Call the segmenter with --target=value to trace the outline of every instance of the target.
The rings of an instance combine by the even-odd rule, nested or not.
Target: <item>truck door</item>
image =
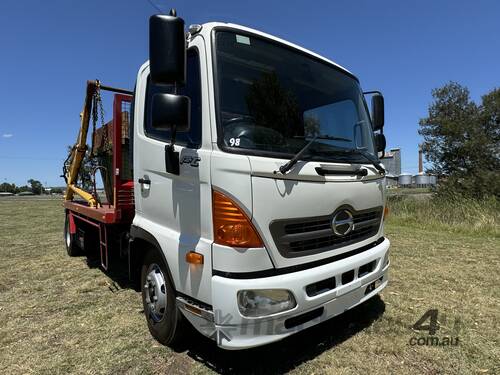
[[[165,146],[171,142],[170,131],[153,129],[151,122],[151,101],[155,93],[173,93],[174,87],[154,85],[149,78],[149,69],[147,65],[143,66],[138,78],[136,102],[134,152],[134,182],[136,209],[134,224],[146,230],[155,237],[161,247],[169,266],[175,286],[178,290],[202,301],[209,303],[211,294],[209,281],[211,276],[210,236],[211,230],[201,218],[210,217],[210,148],[209,131],[202,130],[204,122],[209,118],[204,104],[207,100],[205,58],[203,45],[199,43],[194,47],[190,47],[187,54],[187,78],[185,87],[177,87],[177,93],[189,96],[191,100],[191,127],[189,132],[178,132],[176,136],[175,151],[179,153],[180,167],[179,175],[167,173],[165,161]],[[195,251],[204,255],[205,264],[189,267],[185,260],[186,252]],[[202,139],[203,132],[207,140],[203,144]]]

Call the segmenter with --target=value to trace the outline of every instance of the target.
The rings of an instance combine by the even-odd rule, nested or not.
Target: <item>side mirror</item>
[[[386,139],[384,134],[378,133],[374,135],[375,141],[375,145],[377,153],[378,152],[384,152],[386,147]]]
[[[372,97],[372,117],[373,131],[381,130],[384,125],[384,99],[381,93],[377,92]]]
[[[152,122],[152,127],[161,130],[171,130],[175,125],[175,130],[178,132],[187,132],[190,128],[190,98],[186,96],[161,93],[153,94],[151,116]]]
[[[184,30],[184,20],[176,16],[175,10],[171,10],[170,15],[154,15],[150,17],[149,26],[149,53],[150,73],[151,79],[154,84],[184,84],[186,79],[186,40]]]

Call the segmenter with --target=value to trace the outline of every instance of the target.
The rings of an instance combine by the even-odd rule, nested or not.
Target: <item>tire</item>
[[[74,234],[70,234],[69,221],[69,215],[67,212],[65,217],[64,232],[64,241],[66,249],[68,255],[72,257],[76,256],[81,255],[81,251],[77,244],[76,243]]]
[[[187,330],[185,319],[177,307],[176,302],[175,290],[166,266],[162,258],[156,249],[151,249],[146,255],[144,259],[141,271],[141,287],[144,312],[149,330],[151,334],[156,340],[162,344],[175,348],[182,344]]]

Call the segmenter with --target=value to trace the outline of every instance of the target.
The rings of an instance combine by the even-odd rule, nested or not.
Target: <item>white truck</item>
[[[306,49],[259,31],[230,23],[210,23],[190,26],[186,33],[183,20],[173,12],[168,15],[155,15],[150,18],[150,58],[139,70],[133,94],[116,89],[131,102],[129,132],[130,181],[113,179],[114,200],[102,204],[94,193],[90,199],[78,188],[69,168],[65,170],[70,193],[65,196],[66,217],[65,236],[68,253],[72,255],[98,237],[103,268],[108,268],[108,249],[117,245],[128,258],[130,273],[140,279],[145,315],[150,332],[161,343],[174,346],[182,337],[187,323],[226,349],[244,349],[273,342],[342,313],[379,293],[387,284],[389,261],[389,241],[383,234],[385,207],[385,171],[377,154],[385,150],[383,96],[378,92],[371,92],[372,108],[370,115],[358,79],[343,67]],[[111,176],[125,176],[123,160],[114,160]],[[80,149],[77,144],[69,164],[76,159]],[[125,191],[134,196],[132,201],[124,201]],[[74,194],[86,198],[86,202],[73,200]]]

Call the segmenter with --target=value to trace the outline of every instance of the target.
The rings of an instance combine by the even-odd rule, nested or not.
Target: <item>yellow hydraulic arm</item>
[[[100,87],[100,82],[96,80],[94,81],[87,81],[86,95],[83,110],[80,115],[81,119],[81,123],[77,141],[71,151],[71,154],[69,160],[69,167],[66,171],[66,177],[67,187],[64,199],[68,201],[72,200],[74,194],[79,195],[87,201],[90,207],[95,207],[97,203],[95,198],[89,193],[77,187],[76,182],[81,165],[87,149],[87,145],[86,143],[92,107],[93,98],[99,89]]]

